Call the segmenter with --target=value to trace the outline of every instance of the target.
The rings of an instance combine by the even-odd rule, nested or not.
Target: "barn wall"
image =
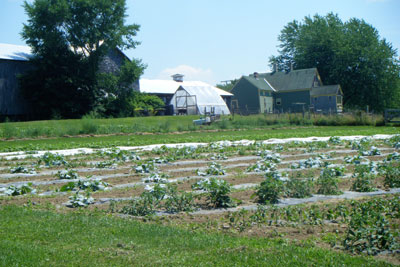
[[[0,116],[18,116],[25,115],[29,113],[29,106],[27,102],[23,98],[20,92],[18,84],[18,80],[17,76],[25,72],[29,69],[29,63],[26,61],[20,61],[8,60],[0,59]]]

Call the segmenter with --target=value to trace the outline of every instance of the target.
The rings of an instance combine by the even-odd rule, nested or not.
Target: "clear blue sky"
[[[187,80],[200,80],[214,84],[223,80],[228,80],[255,72],[269,72],[268,61],[269,56],[277,54],[277,37],[284,25],[293,20],[302,20],[305,16],[317,14],[324,15],[330,12],[337,13],[344,22],[353,17],[361,19],[374,26],[379,32],[381,37],[392,43],[394,48],[400,50],[400,0],[337,0],[333,1],[315,0],[287,0],[283,1],[253,0],[128,0],[128,15],[127,22],[140,24],[141,28],[137,38],[142,43],[137,49],[125,52],[130,57],[140,58],[148,65],[143,77],[153,79],[160,78],[169,80],[172,73],[180,73],[185,74]],[[0,43],[5,43],[25,45],[20,36],[22,25],[28,19],[22,6],[23,0],[0,0]]]

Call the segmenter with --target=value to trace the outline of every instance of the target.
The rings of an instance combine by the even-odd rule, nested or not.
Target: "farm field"
[[[341,264],[399,264],[400,172],[400,135],[361,138],[351,137],[309,138],[307,142],[298,141],[284,142],[213,142],[200,146],[165,147],[161,145],[145,149],[120,148],[113,147],[96,149],[90,153],[80,153],[69,155],[31,151],[21,155],[0,153],[0,212],[8,215],[0,220],[0,224],[14,234],[17,226],[28,235],[44,235],[56,238],[46,230],[54,219],[59,225],[68,221],[81,222],[95,217],[92,223],[103,230],[105,221],[124,230],[130,223],[154,236],[161,231],[168,241],[177,244],[179,238],[195,234],[187,242],[202,251],[184,253],[174,247],[171,257],[151,255],[164,264],[189,264],[191,256],[201,264],[201,253],[211,254],[211,263],[218,264],[219,249],[225,248],[230,262],[254,265],[262,259],[281,261],[286,264],[302,265],[311,260],[318,265]],[[111,241],[113,247],[105,255],[122,254],[121,262],[140,262],[146,265],[144,259],[154,247],[164,252],[167,248],[140,241],[141,253],[132,252],[126,236],[124,241]],[[4,240],[1,246],[17,246],[25,238],[9,234],[5,230],[0,232]],[[19,224],[20,219],[36,221],[44,215],[43,229],[30,230],[30,223]],[[76,232],[66,239],[69,246],[77,245],[76,234],[85,235],[83,230],[76,230],[77,226],[70,223]],[[205,248],[206,240],[218,243],[220,247]],[[288,247],[289,254],[280,254],[283,247]],[[100,251],[104,240],[93,246]],[[38,250],[45,251],[45,246],[35,243]],[[74,249],[67,257],[82,253]],[[95,236],[95,230],[89,230],[88,235]],[[25,253],[26,246],[16,253]],[[34,261],[45,261],[37,258],[32,254]],[[280,258],[273,255],[278,249]],[[289,261],[294,257],[298,257],[297,261]],[[204,240],[195,245],[197,239]],[[56,247],[53,256],[58,253]]]

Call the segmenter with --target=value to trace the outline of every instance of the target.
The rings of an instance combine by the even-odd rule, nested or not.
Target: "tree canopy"
[[[230,92],[233,88],[235,84],[240,80],[238,79],[232,79],[234,80],[225,81],[225,83],[221,83],[216,85],[216,87],[217,87],[228,92]]]
[[[34,56],[31,61],[32,67],[31,71],[21,77],[21,87],[24,94],[35,107],[36,117],[47,118],[55,114],[62,117],[79,117],[93,110],[100,110],[106,115],[115,115],[116,111],[110,111],[106,109],[124,108],[133,96],[132,83],[140,77],[145,66],[138,60],[124,60],[124,64],[119,70],[108,73],[100,73],[99,65],[105,56],[113,49],[123,49],[134,48],[140,43],[134,40],[140,27],[136,24],[126,25],[126,0],[36,0],[31,3],[27,1],[24,2],[24,7],[28,17],[28,21],[24,26],[21,34],[23,38],[32,49]],[[108,99],[109,95],[114,97]],[[127,116],[129,112],[125,112]]]
[[[316,15],[312,17],[305,17],[302,22],[294,21],[288,23],[282,30],[278,38],[280,45],[279,55],[270,57],[270,64],[277,64],[279,70],[289,71],[291,64],[297,69],[317,67],[324,84],[340,84],[344,93],[344,105],[349,108],[364,108],[368,105],[372,110],[379,111],[388,108],[400,106],[400,65],[397,56],[397,52],[387,40],[380,38],[378,31],[371,25],[362,20],[353,18],[344,23],[336,14],[330,13],[325,16]]]

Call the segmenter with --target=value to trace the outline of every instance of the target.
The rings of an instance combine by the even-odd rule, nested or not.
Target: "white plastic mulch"
[[[68,156],[82,154],[90,154],[99,151],[99,149],[85,148],[78,148],[74,149],[54,150],[47,150],[32,152],[28,153],[24,151],[12,152],[6,152],[0,153],[0,158],[11,159],[16,158],[21,159],[25,158],[29,156],[34,157],[40,157],[47,152],[56,153],[61,155]],[[224,146],[242,146],[251,145],[256,142],[264,144],[283,144],[293,142],[302,142],[307,143],[321,141],[328,141],[331,137],[304,137],[302,138],[271,139],[260,141],[249,140],[229,141],[222,141],[212,142]],[[210,143],[179,143],[175,144],[158,144],[142,146],[121,146],[117,148],[124,150],[137,150],[148,151],[165,146],[169,148],[196,147],[201,146],[206,146]],[[367,137],[374,139],[389,139],[396,135],[388,135],[379,134],[371,136],[338,136],[342,140],[349,141],[358,140]]]

